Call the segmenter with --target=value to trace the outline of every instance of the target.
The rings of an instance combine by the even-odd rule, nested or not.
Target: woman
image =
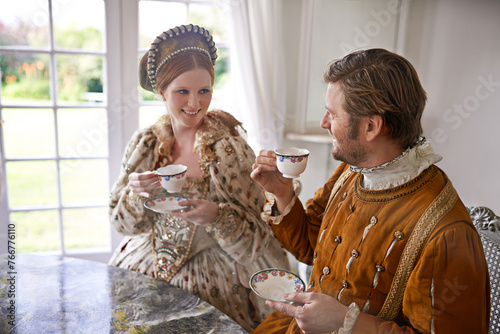
[[[140,66],[140,79],[142,87],[161,96],[168,111],[153,126],[136,132],[130,141],[123,157],[121,173],[111,192],[110,207],[111,222],[115,229],[126,236],[111,259],[110,264],[144,273],[164,280],[202,298],[227,314],[250,332],[271,310],[249,290],[248,281],[253,272],[270,267],[289,268],[288,259],[269,228],[260,218],[265,196],[262,189],[250,179],[250,174],[255,155],[239,132],[244,132],[239,121],[224,111],[208,111],[211,100],[215,74],[213,66],[217,57],[215,45],[209,32],[203,28],[192,25],[185,25],[168,30],[155,39],[150,50],[142,58]],[[160,185],[158,177],[153,170],[169,164],[182,164],[187,166],[187,180],[181,193],[187,199],[178,203],[183,206],[189,206],[191,210],[184,212],[157,213],[144,207],[146,199],[160,196],[169,196]]]

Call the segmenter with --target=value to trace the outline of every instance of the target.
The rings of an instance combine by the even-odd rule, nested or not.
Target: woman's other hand
[[[214,221],[218,217],[219,213],[219,204],[205,200],[197,199],[188,199],[179,201],[178,205],[191,207],[188,211],[183,212],[181,211],[177,211],[171,212],[172,216],[191,222],[197,225],[205,225]]]

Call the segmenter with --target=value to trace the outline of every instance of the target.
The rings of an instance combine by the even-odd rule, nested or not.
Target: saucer
[[[301,292],[305,291],[305,285],[301,278],[289,271],[281,269],[271,268],[259,271],[253,274],[249,283],[251,288],[256,294],[265,299],[275,301],[286,302],[283,297],[284,293]]]
[[[147,200],[144,204],[145,207],[153,211],[160,213],[169,213],[173,211],[178,211],[183,210],[189,208],[186,206],[181,206],[177,203],[179,202],[186,199],[186,198],[178,196],[160,196]]]

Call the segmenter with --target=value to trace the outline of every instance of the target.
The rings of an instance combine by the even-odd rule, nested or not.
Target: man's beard
[[[366,160],[367,154],[365,147],[359,144],[359,124],[360,118],[354,116],[350,116],[349,129],[347,134],[347,138],[342,138],[340,142],[336,137],[336,142],[338,143],[337,148],[333,147],[331,152],[332,156],[335,160],[342,161],[349,164],[354,166],[358,166]]]

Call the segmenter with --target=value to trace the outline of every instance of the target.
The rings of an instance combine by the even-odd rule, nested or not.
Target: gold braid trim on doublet
[[[404,249],[394,276],[389,292],[377,317],[381,318],[387,321],[391,321],[395,319],[400,311],[402,306],[404,294],[408,280],[426,242],[429,236],[439,222],[452,208],[458,199],[458,194],[449,180],[441,192],[428,207],[418,221]]]
[[[337,180],[332,188],[327,204],[324,210],[325,213],[328,209],[332,201],[338,192],[339,190],[343,185],[346,180],[350,177],[353,172],[349,168],[343,172]]]

